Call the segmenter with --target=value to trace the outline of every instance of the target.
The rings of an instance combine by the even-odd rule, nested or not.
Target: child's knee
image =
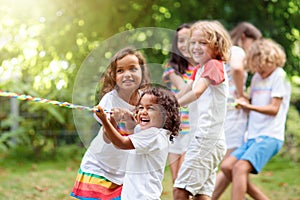
[[[232,174],[240,174],[249,173],[251,172],[253,168],[250,162],[245,160],[241,160],[237,162],[232,168]]]
[[[228,161],[228,159],[226,159],[221,163],[220,168],[225,175],[227,178],[230,173],[231,175],[231,173],[234,163]]]

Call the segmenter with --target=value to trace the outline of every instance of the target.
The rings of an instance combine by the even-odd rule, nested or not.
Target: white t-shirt
[[[198,69],[195,78],[193,85],[194,88],[197,82],[201,78],[208,78],[211,82],[208,87],[200,97],[195,101],[189,104],[190,116],[190,129],[192,133],[196,136],[205,139],[210,139],[214,140],[218,139],[223,140],[225,139],[224,130],[224,121],[226,113],[227,100],[228,92],[228,82],[226,73],[224,68],[224,64],[220,61],[216,60],[210,60],[202,67]]]
[[[169,142],[168,137],[169,131],[161,128],[157,128],[153,127],[146,130],[140,130],[139,124],[135,129],[134,134],[128,136],[131,140],[135,149],[130,151],[127,162],[126,173],[124,180],[123,187],[121,195],[122,200],[155,200],[160,199],[161,194],[163,189],[162,186],[162,180],[164,175],[164,171],[167,159],[168,153],[168,148]]]
[[[103,138],[102,127],[99,131],[98,135],[94,138],[84,156],[81,163],[81,170],[88,173],[92,173],[97,175],[102,176],[115,183],[120,185],[123,183],[123,179],[125,175],[125,171],[128,154],[128,151],[118,149],[111,143],[106,143]],[[116,90],[112,90],[112,91],[104,95],[99,104],[101,106],[105,109],[109,110],[114,107],[119,107],[131,110],[135,107],[129,104],[120,98]],[[95,116],[96,120],[99,117]]]
[[[234,100],[236,97],[236,87],[233,78],[232,73],[232,69],[230,65],[228,64],[225,65],[226,72],[228,77],[229,91],[228,99],[232,98]],[[241,59],[245,59],[245,51],[241,48],[237,46],[232,46],[231,49],[231,56],[234,57],[240,57]],[[244,77],[244,86],[246,82],[247,76],[247,72],[245,72]],[[245,85],[244,87],[245,90]]]
[[[248,138],[249,139],[255,138],[259,136],[268,136],[284,141],[285,123],[290,101],[291,89],[290,83],[287,81],[285,72],[282,68],[278,67],[272,72],[272,74],[263,80],[258,73],[255,73],[251,81],[251,88],[250,93],[251,101],[251,105],[262,106],[268,105],[273,97],[278,97],[283,98],[280,108],[276,116],[272,116],[253,111],[250,111],[249,115]]]
[[[233,79],[232,68],[229,64],[226,64],[225,67],[228,78],[229,88],[229,95],[227,101],[227,112],[224,127],[226,140],[226,144],[228,149],[235,148],[241,146],[244,141],[244,136],[247,128],[248,114],[242,109],[236,109],[234,105],[232,105],[237,97],[236,94],[236,88],[235,83]],[[231,57],[238,57],[241,59],[245,59],[245,51],[241,48],[237,46],[232,46],[231,49]],[[245,70],[244,77],[244,89],[246,88],[245,86],[247,77],[247,73]]]

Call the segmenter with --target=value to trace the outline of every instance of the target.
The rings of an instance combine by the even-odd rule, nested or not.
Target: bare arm
[[[105,142],[107,143],[111,143],[111,139],[109,134],[107,133],[106,132],[106,131],[103,125],[102,124],[103,133],[103,137]],[[116,128],[117,126],[117,124],[114,118],[110,118],[110,121],[112,125]]]
[[[98,111],[95,111],[97,116],[101,119],[104,129],[105,135],[106,133],[108,137],[114,145],[121,149],[134,149],[134,147],[129,137],[124,137],[120,135],[120,134],[109,119],[107,118],[106,114],[100,105],[99,107],[98,105]]]
[[[173,85],[180,91],[184,88],[185,88],[186,84],[181,76],[175,73],[171,73],[169,76],[169,78]]]
[[[136,119],[135,119],[134,115],[130,110],[122,108],[112,108],[111,120],[112,119],[116,120],[115,121],[115,124],[112,124],[116,127],[117,123],[122,121],[126,123],[125,124],[127,131],[129,131],[130,134],[132,134],[135,127],[137,123]]]
[[[278,112],[283,98],[273,97],[270,103],[270,104],[263,106],[257,106],[250,104],[249,103],[239,99],[236,100],[236,103],[244,109],[249,110],[255,111],[260,113],[273,116],[277,115]]]
[[[237,96],[238,98],[244,96],[243,90],[244,88],[244,57],[242,56],[237,55],[231,57],[229,65],[230,65],[232,71],[232,75],[234,83],[236,87]]]
[[[233,80],[235,84],[236,88],[236,94],[238,98],[241,97],[245,96],[244,93],[244,70],[239,68],[235,69],[234,68],[232,72],[233,78]]]
[[[192,86],[193,82],[194,81],[190,80],[185,84],[184,88],[183,88],[175,95],[177,99],[179,99],[186,94],[191,91],[192,91]]]
[[[245,79],[244,75],[245,65],[245,56],[244,51],[242,52],[237,50],[233,50],[229,63],[232,73],[232,77],[235,85],[236,87],[236,92],[237,98],[244,96],[244,83]]]
[[[192,89],[183,96],[177,100],[180,106],[184,106],[187,105],[196,100],[200,97],[207,88],[210,83],[210,81],[208,79],[204,78],[200,78],[197,82],[194,88]]]

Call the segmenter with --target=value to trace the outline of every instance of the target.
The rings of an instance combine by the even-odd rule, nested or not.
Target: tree
[[[299,30],[300,25],[299,18],[300,0],[279,1],[275,0],[242,0],[220,1],[178,0],[174,1],[160,0],[143,1],[135,0],[124,1],[120,0],[109,1],[105,0],[91,0],[87,1],[81,0],[44,0],[40,1],[30,0],[0,0],[0,47],[1,51],[0,58],[0,90],[4,90],[22,93],[45,98],[68,102],[72,101],[73,88],[81,66],[91,54],[108,40],[118,34],[139,28],[154,27],[165,28],[171,31],[176,29],[181,23],[192,22],[203,19],[217,19],[229,30],[241,21],[247,21],[253,23],[262,31],[264,36],[272,38],[282,45],[286,49],[287,59],[286,70],[296,86],[299,86],[300,35]],[[47,145],[47,136],[42,134],[44,130],[55,130],[64,129],[75,132],[75,127],[70,110],[40,104],[20,102],[21,117],[22,132],[31,137],[32,143],[43,147]],[[161,80],[162,65],[168,57],[168,52],[160,49],[164,45],[170,45],[172,40],[171,34],[167,34],[165,40],[158,42],[155,48],[146,48],[142,49],[147,57],[147,61],[154,64],[151,72],[157,83]],[[3,120],[8,120],[8,110],[0,112],[2,118],[0,138],[9,130]],[[98,101],[95,94],[96,86],[90,89],[94,103]],[[105,59],[109,59],[113,52],[109,50],[104,55]],[[300,108],[299,98],[295,98],[292,103]],[[93,73],[99,77],[104,70]],[[150,33],[145,32],[143,36],[150,38]],[[1,103],[6,101],[0,98]],[[146,43],[147,39],[140,43]]]

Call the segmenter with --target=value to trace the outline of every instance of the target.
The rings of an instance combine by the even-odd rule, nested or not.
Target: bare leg
[[[239,161],[233,156],[230,156],[228,157],[224,160],[223,161],[221,164],[221,169],[224,174],[225,175],[227,179],[231,181],[232,179],[232,170],[233,166]]]
[[[212,200],[216,200],[220,198],[220,197],[226,189],[231,182],[224,174],[222,171],[219,171],[219,173],[217,175],[216,183],[214,192],[212,198]],[[224,160],[236,149],[228,149],[223,159]]]
[[[176,200],[189,200],[190,192],[189,192],[186,190],[179,188],[173,188],[173,199]]]
[[[222,171],[220,171],[217,176],[217,179],[214,192],[213,195],[212,200],[218,200],[220,197],[224,192],[228,186],[231,182],[224,174]]]
[[[232,175],[233,167],[238,161],[235,157],[231,156],[230,156],[226,159],[224,159],[221,165],[221,169],[226,178],[230,181],[232,179]],[[265,200],[269,200],[269,198],[258,188],[254,184],[250,182],[248,175],[247,177],[247,183],[246,189],[248,194],[254,199]],[[248,163],[251,167],[251,169],[248,174],[249,174],[252,169],[252,165],[247,161],[243,161]],[[239,182],[236,183],[239,184]],[[233,188],[232,189],[233,191]]]
[[[245,198],[245,196],[247,189],[248,178],[249,174],[253,168],[250,162],[249,162],[245,160],[239,160],[234,166],[232,170],[232,190],[231,197],[232,195],[232,200],[240,200]]]
[[[211,200],[211,197],[210,197],[206,195],[197,195],[192,199],[195,200]]]
[[[248,177],[247,188],[247,193],[254,199],[265,200],[269,200],[269,198],[256,186],[252,183],[251,183],[249,178]]]
[[[176,178],[177,178],[178,173],[181,166],[183,162],[185,153],[181,154],[182,155],[171,153],[169,153],[169,162],[172,178],[172,182],[174,183]]]
[[[169,153],[169,157],[168,155],[169,160],[169,164],[171,172],[172,177],[172,181],[174,184],[174,182],[177,177],[178,172],[179,168],[180,155],[179,154]]]

